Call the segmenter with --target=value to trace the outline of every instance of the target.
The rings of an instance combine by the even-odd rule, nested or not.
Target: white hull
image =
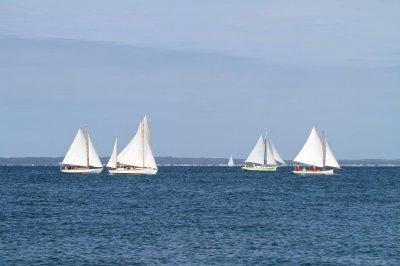
[[[242,167],[242,170],[247,171],[275,171],[277,170],[277,166],[266,166],[268,165],[260,166],[246,166],[246,165]]]
[[[330,170],[322,170],[312,171],[308,170],[304,171],[303,170],[297,171],[292,171],[293,174],[300,175],[332,175],[334,174],[334,170],[332,169]]]
[[[109,173],[112,174],[118,174],[137,175],[154,175],[157,173],[158,169],[154,169],[144,168],[145,169],[140,168],[130,169],[123,168],[119,168],[117,169],[108,169]]]
[[[98,174],[102,172],[103,168],[96,168],[92,169],[61,169],[62,174],[63,173],[76,174]]]

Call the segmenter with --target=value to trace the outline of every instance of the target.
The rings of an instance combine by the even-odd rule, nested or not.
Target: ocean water
[[[347,167],[334,176],[302,177],[291,175],[289,167],[280,168],[278,172],[262,173],[243,172],[238,168],[214,167],[160,167],[157,176],[110,176],[105,171],[100,175],[62,175],[56,167],[0,167],[0,265],[151,265],[158,264],[183,265],[400,265],[400,167]]]

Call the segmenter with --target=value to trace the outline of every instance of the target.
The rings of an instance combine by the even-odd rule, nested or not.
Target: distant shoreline
[[[170,157],[156,157],[157,164],[160,166],[223,166],[227,164],[229,158],[192,158]],[[0,166],[58,166],[59,162],[63,161],[63,157],[12,157],[8,158],[0,157]],[[339,160],[340,166],[400,166],[400,159],[360,159],[358,160]],[[239,166],[243,164],[244,159],[234,159],[235,164]],[[108,157],[102,157],[101,160],[104,164],[108,161]],[[292,161],[288,160],[285,160],[288,165],[293,165]]]

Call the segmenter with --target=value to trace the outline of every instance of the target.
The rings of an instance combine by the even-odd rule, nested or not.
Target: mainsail
[[[85,167],[87,166],[86,147],[86,141],[85,137],[82,132],[81,129],[79,129],[69,149],[62,162],[62,164],[69,165],[83,166]]]
[[[142,150],[143,152],[142,130],[142,122],[141,122],[137,131],[135,135],[131,141],[123,150],[118,156],[118,162],[125,165],[131,166],[142,167],[143,165],[143,157]]]
[[[306,142],[303,147],[293,161],[310,165],[313,165],[318,167],[322,167],[324,166],[323,159],[323,147],[320,138],[317,133],[315,128],[313,127],[309,136]]]
[[[263,136],[261,135],[259,139],[251,152],[248,157],[245,161],[246,163],[248,162],[257,164],[261,164],[261,165],[265,163],[265,145]]]

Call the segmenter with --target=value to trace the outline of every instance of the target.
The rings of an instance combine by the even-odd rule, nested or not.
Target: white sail
[[[280,163],[284,165],[286,165],[286,164],[280,155],[273,143],[271,141],[271,146],[274,159]]]
[[[142,167],[143,165],[143,151],[142,130],[142,126],[143,126],[142,122],[141,122],[137,131],[135,135],[131,141],[121,152],[117,157],[117,161],[122,164],[130,166]]]
[[[245,162],[249,162],[262,165],[266,162],[264,162],[265,154],[265,145],[263,136],[260,136],[260,137],[255,146],[249,155]]]
[[[130,143],[117,155],[117,163],[120,163],[122,158],[124,158],[126,154],[133,139],[132,139]]]
[[[146,114],[143,120],[143,124],[144,140],[144,146],[145,158],[144,167],[146,167],[154,169],[158,169],[157,166],[154,156],[151,149],[152,141],[152,134],[148,119]]]
[[[328,166],[336,168],[340,168],[340,166],[331,149],[329,144],[328,143],[326,139],[325,140],[325,155],[326,153],[325,160],[325,166]]]
[[[144,159],[145,157],[144,166],[145,168],[158,169],[157,166],[156,162],[151,149],[149,142],[147,138],[144,138],[144,150],[145,154]]]
[[[268,165],[277,165],[276,161],[275,160],[271,149],[269,144],[267,140],[265,140],[266,150],[266,155],[265,164]]]
[[[86,140],[81,130],[82,129],[79,129],[69,149],[62,162],[62,164],[69,165],[83,166],[85,167],[87,166],[86,145]]]
[[[321,141],[314,127],[313,127],[309,136],[306,142],[303,147],[299,153],[295,158],[293,161],[310,165],[313,165],[319,167],[323,167],[323,149]]]
[[[152,136],[151,131],[148,120],[147,116],[146,114],[143,120],[144,132],[144,133],[146,137],[147,138],[150,145],[151,147],[152,141]]]
[[[231,154],[228,162],[228,166],[234,166],[233,157]]]
[[[113,151],[107,164],[107,167],[112,168],[117,168],[117,153],[118,139],[116,139],[114,146]]]
[[[89,166],[96,167],[103,167],[99,157],[95,149],[90,137],[89,133],[87,133],[89,150]]]

